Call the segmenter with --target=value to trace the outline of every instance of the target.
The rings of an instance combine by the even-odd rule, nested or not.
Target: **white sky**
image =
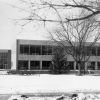
[[[25,29],[23,30],[21,30],[21,27],[15,24],[13,19],[16,19],[20,16],[21,12],[17,10],[19,9],[17,9],[12,7],[8,4],[13,4],[17,6],[18,4],[18,0],[0,0],[0,49],[11,49],[12,51],[12,58],[13,66],[15,66],[16,56],[15,58],[16,54],[15,56],[16,50],[16,41],[17,37],[19,39],[32,39],[34,40],[47,39],[46,31],[45,31],[44,27],[40,25],[39,27],[35,26],[30,27],[30,26],[25,27]]]

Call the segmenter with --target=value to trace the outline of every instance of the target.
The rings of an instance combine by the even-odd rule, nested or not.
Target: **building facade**
[[[52,62],[53,52],[53,46],[57,45],[52,41],[35,40],[17,40],[17,58],[16,60],[17,64],[17,68],[15,69],[20,70],[26,70],[41,71],[47,71],[49,70],[49,66]],[[91,56],[88,62],[89,63],[86,63],[85,67],[86,71],[87,69],[88,64],[91,64],[92,68],[90,69],[97,73],[98,72],[100,71],[100,43],[96,43],[98,44],[94,47],[93,48]],[[72,70],[73,71],[78,70],[78,66],[77,68],[76,63],[71,55],[68,55],[67,60],[68,61],[70,66],[70,70]]]
[[[0,70],[7,70],[11,69],[11,50],[0,50]]]

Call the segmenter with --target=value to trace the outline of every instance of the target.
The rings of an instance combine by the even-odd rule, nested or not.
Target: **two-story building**
[[[17,40],[17,60],[16,58],[17,68],[15,69],[20,70],[24,70],[43,71],[47,72],[49,69],[49,65],[51,64],[53,55],[52,56],[53,50],[53,46],[57,45],[52,41],[40,40]],[[89,63],[92,65],[92,70],[95,72],[99,72],[100,68],[100,43],[98,43],[91,49],[93,49],[92,52],[91,56],[88,62]],[[76,67],[76,63],[71,55],[70,54],[67,58],[68,63],[69,61],[70,66],[70,70],[74,70],[72,71],[78,70],[77,65]],[[87,69],[87,65],[89,64],[86,64],[85,69]]]

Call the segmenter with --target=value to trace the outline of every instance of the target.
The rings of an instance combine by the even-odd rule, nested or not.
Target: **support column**
[[[28,62],[28,70],[30,70],[30,59]]]
[[[76,70],[76,60],[74,63],[74,70]]]
[[[97,62],[95,62],[95,70],[98,70]]]
[[[40,70],[42,70],[42,61],[40,61]]]
[[[85,71],[86,71],[88,66],[88,62],[86,62],[85,65]]]

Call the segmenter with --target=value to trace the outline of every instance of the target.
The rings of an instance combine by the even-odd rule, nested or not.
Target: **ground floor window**
[[[100,69],[100,62],[97,62],[97,65],[99,71]]]
[[[30,61],[30,70],[39,70],[40,68],[40,61]]]
[[[68,66],[70,70],[74,70],[74,62],[73,61],[69,61],[68,64]]]
[[[28,61],[18,61],[18,70],[28,70]]]
[[[95,62],[89,62],[88,67],[87,65],[87,69],[94,70],[95,70]]]
[[[7,59],[0,59],[0,69],[8,69],[8,63]]]
[[[85,68],[85,62],[83,61],[81,61],[81,70],[84,70]],[[76,64],[76,70],[80,69],[79,68],[79,66],[77,62]]]
[[[45,70],[49,70],[49,66],[50,68],[51,61],[42,61],[42,69]]]

